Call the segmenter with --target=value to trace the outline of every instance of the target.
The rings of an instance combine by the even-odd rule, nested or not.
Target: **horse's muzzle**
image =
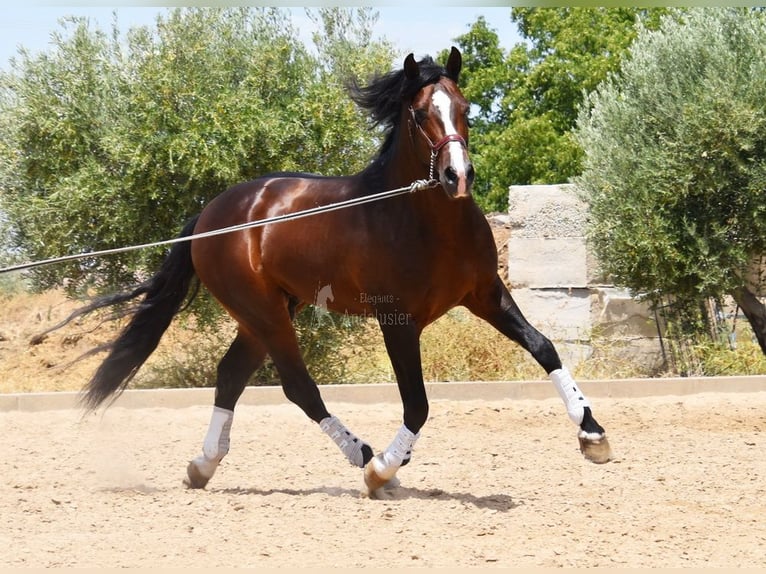
[[[475,175],[475,171],[473,165],[469,160],[458,164],[451,163],[439,172],[439,180],[443,188],[449,197],[454,199],[470,197]]]

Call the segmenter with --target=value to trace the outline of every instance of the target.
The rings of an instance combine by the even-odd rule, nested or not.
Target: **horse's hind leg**
[[[587,459],[597,463],[604,463],[610,461],[612,455],[603,427],[597,423],[592,413],[591,404],[576,384],[566,367],[562,366],[559,356],[553,344],[526,320],[501,279],[497,277],[493,285],[484,291],[477,291],[463,303],[474,313],[487,321],[502,333],[525,348],[545,370],[554,384],[567,409],[570,419],[581,428],[578,434],[581,452]]]
[[[240,331],[218,366],[215,399],[213,411],[201,454],[189,463],[185,483],[189,488],[204,488],[215,472],[223,457],[229,452],[230,434],[234,408],[250,376],[262,363],[267,352],[259,340],[243,330]]]

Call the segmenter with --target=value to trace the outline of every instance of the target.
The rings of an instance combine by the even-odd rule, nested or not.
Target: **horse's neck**
[[[410,186],[414,181],[427,179],[429,175],[429,169],[427,165],[423,165],[410,150],[408,145],[406,149],[396,148],[386,153],[385,157],[378,158],[365,172],[373,177],[373,185],[381,188],[374,191],[383,191]]]

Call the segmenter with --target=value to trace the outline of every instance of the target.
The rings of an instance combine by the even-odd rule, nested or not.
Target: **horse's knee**
[[[293,384],[283,382],[282,387],[285,397],[291,402],[305,410],[304,406],[308,406],[309,402],[306,392],[302,390],[297,386]]]

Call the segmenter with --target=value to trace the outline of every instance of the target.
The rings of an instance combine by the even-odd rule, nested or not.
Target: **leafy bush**
[[[658,31],[641,30],[620,70],[591,94],[579,117],[576,136],[586,153],[583,174],[575,181],[586,196],[591,212],[588,234],[596,256],[614,281],[658,305],[662,298],[672,299],[676,311],[675,326],[689,334],[704,332],[707,323],[698,311],[707,299],[732,295],[749,319],[766,354],[766,307],[757,300],[746,280],[754,258],[766,252],[766,108],[766,17],[762,11],[736,8],[706,8],[677,12],[663,19]]]
[[[362,169],[377,145],[376,136],[345,93],[346,73],[364,77],[391,64],[392,50],[386,43],[370,41],[370,10],[325,9],[317,18],[330,32],[324,35],[315,56],[302,44],[286,13],[274,8],[183,8],[159,16],[154,27],[136,27],[123,36],[115,24],[111,33],[93,29],[86,18],[71,18],[53,35],[51,51],[38,55],[23,53],[11,71],[0,74],[0,210],[6,213],[13,228],[9,246],[33,260],[171,238],[207,202],[233,184],[275,171],[307,171],[330,175]],[[70,290],[112,289],[156,268],[164,253],[156,248],[41,268],[31,274],[38,288],[61,285],[66,277]]]

